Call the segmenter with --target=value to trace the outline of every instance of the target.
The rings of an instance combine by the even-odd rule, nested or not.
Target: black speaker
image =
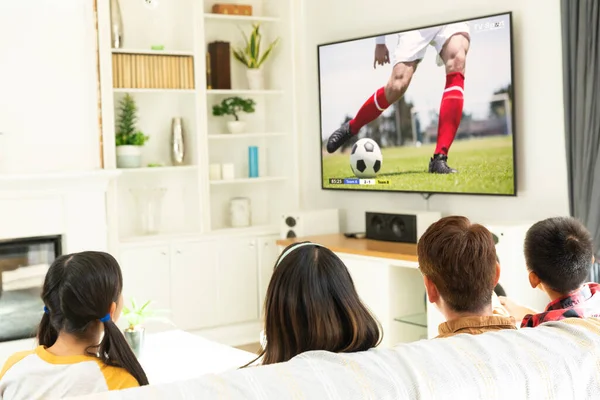
[[[417,215],[413,214],[391,214],[366,212],[366,237],[369,239],[385,241],[409,243],[417,243],[418,238],[417,225]]]

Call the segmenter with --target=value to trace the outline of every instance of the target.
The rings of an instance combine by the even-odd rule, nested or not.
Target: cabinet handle
[[[250,248],[254,248],[254,243],[252,242],[250,242],[249,245]]]
[[[180,254],[183,252],[180,250],[176,250],[176,254]]]
[[[166,252],[162,251],[161,250],[161,255],[165,256],[168,254]]]

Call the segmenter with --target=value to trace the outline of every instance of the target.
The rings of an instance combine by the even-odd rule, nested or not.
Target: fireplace
[[[45,276],[50,265],[56,258],[62,254],[62,239],[60,235],[34,237],[0,240],[0,342],[34,337],[43,311],[43,303],[40,297]]]

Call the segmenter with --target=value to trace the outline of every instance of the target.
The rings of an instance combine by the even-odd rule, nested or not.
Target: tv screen
[[[318,51],[321,130],[322,188],[327,189],[501,195],[516,195],[511,12],[473,19],[384,34],[377,36],[320,45]]]

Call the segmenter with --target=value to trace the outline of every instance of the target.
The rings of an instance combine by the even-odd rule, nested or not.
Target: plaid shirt
[[[600,317],[600,284],[596,283],[587,283],[574,292],[568,295],[549,303],[544,312],[532,315],[527,315],[522,319],[521,327],[535,327],[545,322],[562,320],[568,318]]]

